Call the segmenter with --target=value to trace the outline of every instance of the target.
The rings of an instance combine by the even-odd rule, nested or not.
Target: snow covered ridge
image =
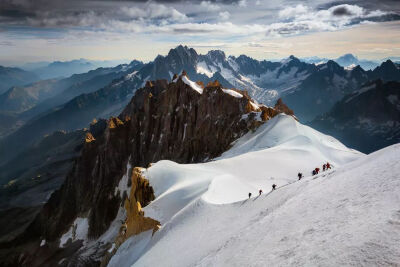
[[[250,132],[235,142],[230,150],[212,162],[196,164],[179,164],[166,160],[159,161],[144,173],[155,191],[156,199],[143,209],[146,215],[161,222],[161,229],[152,236],[146,233],[130,237],[111,260],[109,266],[156,266],[161,263],[166,266],[240,266],[245,265],[263,266],[267,260],[272,266],[305,265],[380,265],[386,262],[395,265],[400,262],[400,251],[395,244],[399,239],[400,208],[396,206],[400,199],[400,170],[394,167],[400,159],[400,144],[367,156],[346,147],[337,140],[299,123],[290,116],[278,115],[261,126],[254,132]],[[333,165],[333,169],[312,177],[310,171],[328,161]],[[182,252],[179,257],[169,251],[172,245],[175,250]],[[306,178],[298,181],[297,172],[302,172]],[[278,189],[270,193],[272,184],[276,184]],[[258,197],[258,189],[265,193]],[[249,191],[254,197],[248,199]],[[390,172],[381,172],[388,168]]]
[[[242,98],[243,96],[243,95],[233,90],[229,89],[222,89],[224,93],[226,93],[234,97],[238,98]]]
[[[203,88],[196,83],[190,80],[189,79],[186,75],[182,75],[181,77],[183,82],[188,85],[194,90],[201,94],[203,93]]]
[[[176,78],[171,82],[175,83],[180,79],[187,85],[191,87],[192,89],[200,94],[203,94],[204,89],[202,86],[195,82],[190,80],[185,71],[182,71],[182,73],[180,76],[176,76]],[[221,87],[223,93],[224,93],[236,98],[243,98],[244,95],[237,90],[230,89],[224,88]],[[267,106],[257,104],[254,100],[247,97],[249,100],[249,104],[252,110],[257,112],[261,112],[261,106],[268,108]],[[206,86],[213,86],[215,85],[220,86],[219,82],[215,80],[214,84],[210,84]]]
[[[204,93],[203,92],[203,90],[202,86],[191,80],[189,78],[185,73],[183,70],[183,73],[178,77],[171,82],[177,82],[177,81],[180,77],[184,83],[188,85],[194,90],[200,94]],[[244,95],[234,90],[230,89],[223,88],[222,90],[223,92],[232,96],[236,98],[242,98],[243,96]]]

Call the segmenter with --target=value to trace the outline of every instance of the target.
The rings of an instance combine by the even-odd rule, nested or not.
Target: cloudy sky
[[[146,61],[152,60],[158,54],[164,54],[180,43],[190,46],[203,53],[211,49],[221,49],[231,55],[245,54],[260,59],[277,59],[293,54],[299,57],[316,56],[333,58],[346,53],[352,53],[362,58],[377,59],[392,56],[400,56],[400,0],[360,0],[342,1],[320,0],[313,1],[241,0],[209,0],[205,1],[185,0],[165,0],[153,1],[134,0],[126,1],[96,0],[0,0],[0,64],[45,60],[66,60],[78,58],[99,59],[138,59]]]

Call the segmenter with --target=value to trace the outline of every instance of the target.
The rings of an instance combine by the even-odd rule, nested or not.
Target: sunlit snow
[[[213,161],[199,164],[179,164],[166,160],[157,162],[144,173],[155,190],[156,199],[144,208],[145,215],[160,220],[162,227],[152,237],[145,233],[132,237],[117,252],[110,262],[110,266],[203,266],[264,266],[313,265],[332,266],[355,265],[396,265],[400,260],[400,251],[397,245],[400,238],[400,233],[397,228],[400,221],[400,210],[397,204],[400,200],[400,170],[395,167],[399,160],[400,145],[395,145],[367,156],[346,147],[335,139],[301,124],[289,116],[281,114],[267,122],[254,132],[250,132],[235,142],[231,149]],[[310,171],[329,161],[334,168],[312,177]],[[297,172],[302,172],[305,177],[298,182]],[[276,191],[270,191],[273,182],[279,187]],[[263,194],[258,196],[258,189],[263,189]],[[249,191],[253,196],[248,199]]]

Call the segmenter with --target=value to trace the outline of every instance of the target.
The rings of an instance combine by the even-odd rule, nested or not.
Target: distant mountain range
[[[19,67],[25,70],[33,72],[38,75],[42,79],[50,79],[54,78],[67,77],[76,74],[84,73],[98,68],[104,68],[113,67],[120,64],[126,64],[130,60],[106,60],[102,61],[98,60],[76,59],[78,60],[65,61],[43,62],[38,62],[28,63]]]
[[[37,74],[27,71],[23,70],[19,68],[13,68],[0,66],[0,94],[4,93],[8,89],[13,86],[20,86],[37,81],[40,79]]]
[[[128,94],[132,94],[132,90],[129,86],[123,85],[119,87],[112,83],[113,80],[117,83],[119,78],[126,79],[127,74],[135,72],[137,69],[142,67],[142,63],[138,61],[134,61],[128,65],[120,65],[114,68],[105,69],[101,68],[87,73],[74,75],[69,78],[58,81],[51,85],[51,89],[60,92],[56,95],[46,99],[32,108],[21,113],[13,116],[19,118],[14,120],[16,122],[24,122],[13,134],[3,133],[4,135],[9,134],[8,136],[0,140],[0,147],[3,149],[13,148],[10,154],[0,152],[0,162],[4,162],[41,139],[45,135],[50,134],[58,130],[73,130],[87,126],[95,117],[107,117],[116,112],[119,113],[129,100]],[[9,104],[13,103],[9,97],[11,94],[5,94],[1,99],[6,99]],[[133,87],[136,88],[142,83],[139,80],[138,84],[134,83]],[[10,114],[3,111],[5,116]],[[24,89],[31,89],[31,87],[27,87]],[[19,140],[25,140],[21,143]]]
[[[334,59],[322,58],[314,56],[312,57],[306,57],[299,59],[304,62],[314,64],[318,64],[325,63],[330,60],[332,60],[339,64],[341,66],[347,68],[351,68],[356,66],[359,65],[365,70],[372,70],[378,66],[382,63],[388,60],[390,60],[396,62],[400,60],[400,58],[398,57],[394,57],[386,58],[379,60],[372,60],[360,59],[352,54],[349,53]]]
[[[44,80],[24,86],[18,86],[12,87],[4,93],[0,95],[0,114],[17,118],[19,122],[26,121],[52,108],[65,103],[77,96],[84,93],[89,93],[95,91],[108,84],[113,80],[125,75],[125,71],[130,71],[141,67],[142,62],[133,60],[130,64],[125,64],[110,68],[100,68],[81,74],[75,74],[67,78],[58,80],[56,79]],[[2,124],[0,122],[0,136],[6,135],[16,129],[8,124],[7,129],[1,129]]]
[[[384,82],[381,80],[377,80],[365,84],[358,90],[346,96],[334,105],[330,111],[323,115],[318,117],[310,123],[312,127],[330,135],[337,137],[345,144],[362,152],[369,153],[386,146],[400,142],[400,83],[392,81],[390,82]]]
[[[5,160],[15,156],[25,148],[40,140],[45,135],[57,130],[73,130],[87,126],[94,118],[105,117],[119,114],[138,88],[143,87],[148,80],[166,79],[171,81],[174,74],[180,74],[184,69],[192,80],[207,83],[217,80],[226,88],[236,88],[248,91],[249,95],[261,103],[272,105],[280,97],[293,109],[297,117],[302,121],[310,121],[319,115],[329,111],[332,106],[344,96],[358,89],[361,85],[369,80],[380,78],[384,80],[400,80],[400,71],[398,66],[389,60],[372,71],[366,71],[359,67],[348,69],[342,67],[334,61],[329,61],[318,65],[305,63],[293,56],[279,62],[259,61],[243,55],[238,57],[231,56],[227,57],[223,51],[213,50],[204,55],[199,54],[193,49],[182,45],[170,50],[167,56],[157,56],[154,61],[144,64],[135,61],[129,65],[122,65],[116,68],[100,69],[85,74],[75,75],[60,82],[69,84],[69,88],[42,102],[43,103],[23,112],[19,117],[28,118],[27,123],[17,131],[0,142],[0,146],[4,152],[13,148],[11,153],[0,154],[0,160]],[[24,144],[18,141],[24,139]]]

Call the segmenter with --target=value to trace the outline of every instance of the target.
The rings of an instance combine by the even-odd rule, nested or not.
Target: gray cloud
[[[354,14],[345,6],[341,6],[339,7],[338,7],[334,9],[333,10],[332,14],[336,16],[350,16]]]
[[[85,0],[81,1],[75,0],[66,1],[58,0],[0,0],[0,26],[7,29],[6,25],[15,25],[36,28],[68,29],[75,28],[83,28],[87,31],[101,31],[147,33],[160,33],[180,35],[205,35],[211,33],[215,35],[235,35],[240,36],[261,34],[269,36],[284,36],[317,31],[332,31],[362,23],[366,21],[377,22],[400,20],[400,15],[392,11],[387,11],[387,4],[383,10],[376,7],[372,0],[366,1],[352,0],[350,5],[342,2],[330,2],[323,5],[305,6],[303,1],[297,1],[284,2],[272,0],[263,2],[254,0],[157,0],[148,1],[142,0],[120,1],[103,0],[97,1]],[[383,0],[384,3],[391,3],[398,7],[392,0]],[[270,14],[261,18],[257,14]],[[235,23],[225,24],[231,21]]]

